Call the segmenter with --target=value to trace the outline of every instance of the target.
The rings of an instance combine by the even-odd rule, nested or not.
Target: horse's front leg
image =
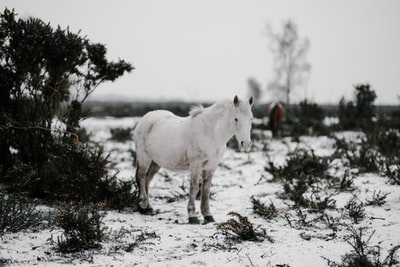
[[[203,171],[203,181],[201,195],[201,212],[204,217],[205,223],[215,222],[215,221],[210,211],[209,204],[209,200],[211,184],[212,178],[214,173],[214,169],[213,171]]]
[[[189,219],[189,223],[192,224],[199,224],[200,222],[197,216],[197,214],[195,206],[195,201],[197,193],[199,190],[199,183],[201,176],[201,169],[191,169],[190,180],[190,188],[188,205],[187,207]]]

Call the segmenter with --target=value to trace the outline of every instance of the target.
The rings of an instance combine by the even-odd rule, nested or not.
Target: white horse
[[[207,108],[200,106],[192,108],[188,117],[179,117],[168,111],[158,110],[147,113],[140,121],[134,130],[134,139],[136,147],[137,161],[136,179],[139,189],[139,212],[146,214],[155,214],[149,202],[149,185],[152,179],[161,167],[175,171],[185,171],[189,170],[191,179],[188,206],[189,223],[199,224],[195,207],[195,200],[199,187],[199,182],[202,177],[201,204],[201,211],[206,223],[215,221],[209,209],[209,196],[212,177],[224,153],[227,143],[231,137],[235,135],[241,151],[249,152],[251,145],[250,133],[252,124],[252,115],[251,108],[253,104],[253,98],[242,102],[236,95],[233,101],[229,100],[218,102]]]

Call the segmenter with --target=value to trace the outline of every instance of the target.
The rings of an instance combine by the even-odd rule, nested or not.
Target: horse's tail
[[[137,168],[138,166],[137,155],[135,150],[131,150],[133,151],[131,152],[133,157],[133,166]],[[132,130],[133,132],[133,139],[135,139],[135,133],[134,135],[135,130],[139,123],[138,120],[134,125]]]

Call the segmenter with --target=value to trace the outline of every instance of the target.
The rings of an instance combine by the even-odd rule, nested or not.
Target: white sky
[[[118,98],[142,100],[200,100],[212,101],[223,98],[231,98],[236,94],[247,96],[248,90],[247,79],[252,76],[260,82],[264,90],[273,77],[272,65],[273,59],[268,47],[268,40],[265,33],[267,23],[271,24],[274,31],[280,30],[284,21],[291,18],[298,26],[300,36],[309,38],[311,44],[308,59],[312,66],[310,79],[306,88],[296,91],[291,98],[294,103],[306,97],[319,103],[337,103],[341,97],[351,98],[356,84],[369,82],[377,94],[377,103],[399,104],[400,86],[400,1],[396,0],[275,0],[124,0],[112,1],[98,0],[94,1],[64,0],[1,0],[0,7],[3,11],[4,7],[13,8],[23,18],[30,16],[38,17],[54,26],[69,27],[72,32],[80,31],[92,41],[104,43],[108,49],[109,59],[124,59],[132,63],[136,69],[113,83],[104,84],[93,94],[94,98]],[[264,102],[274,98],[265,93]]]

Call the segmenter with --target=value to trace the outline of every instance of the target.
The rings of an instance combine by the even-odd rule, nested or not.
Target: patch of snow
[[[100,250],[88,251],[78,255],[62,255],[54,251],[55,243],[62,232],[59,228],[42,230],[38,232],[23,232],[3,235],[0,240],[0,259],[11,261],[10,266],[65,266],[69,265],[90,266],[258,266],[274,266],[278,264],[286,264],[292,267],[328,266],[327,259],[340,262],[342,256],[352,249],[345,239],[349,233],[347,227],[339,225],[335,238],[330,237],[333,231],[316,223],[313,227],[293,228],[283,214],[288,210],[288,201],[280,199],[277,194],[283,191],[282,184],[268,182],[273,176],[263,169],[271,161],[277,166],[285,165],[287,154],[298,148],[313,150],[317,156],[330,156],[334,151],[334,139],[326,137],[309,137],[305,136],[300,138],[300,143],[294,142],[290,138],[274,139],[266,138],[266,151],[258,150],[248,154],[238,153],[231,149],[227,150],[221,163],[214,176],[211,191],[211,209],[217,222],[224,222],[231,218],[227,213],[234,211],[248,217],[254,226],[264,230],[276,242],[242,242],[229,245],[215,224],[199,225],[191,225],[187,223],[187,194],[189,186],[188,174],[171,172],[162,169],[155,177],[150,188],[150,200],[159,213],[153,216],[145,216],[129,210],[121,211],[109,211],[103,221],[110,232],[117,232],[124,228],[129,234],[120,242],[131,243],[140,233],[153,232],[158,236],[140,243],[130,252],[116,250],[113,241],[104,241]],[[400,243],[400,187],[389,184],[387,178],[372,174],[353,174],[355,191],[336,194],[332,198],[336,200],[337,209],[325,211],[328,216],[340,216],[347,202],[355,195],[361,202],[371,198],[374,192],[378,190],[388,194],[384,206],[366,206],[366,218],[355,227],[368,227],[367,235],[375,231],[370,244],[379,244],[385,251]],[[110,153],[110,170],[116,173],[118,178],[126,181],[134,178],[135,172],[131,150],[134,146],[133,141],[121,143],[110,140],[110,128],[132,128],[139,118],[90,118],[81,123],[92,135],[92,140],[104,143],[105,153]],[[280,215],[273,219],[267,221],[253,212],[251,200],[252,195],[267,203],[273,202]],[[330,165],[330,174],[336,177],[343,177],[345,168],[341,160],[333,160]],[[365,135],[355,132],[342,132],[334,134],[339,138],[350,140],[357,140]],[[167,198],[177,198],[171,202]],[[197,200],[196,207],[200,206]]]

